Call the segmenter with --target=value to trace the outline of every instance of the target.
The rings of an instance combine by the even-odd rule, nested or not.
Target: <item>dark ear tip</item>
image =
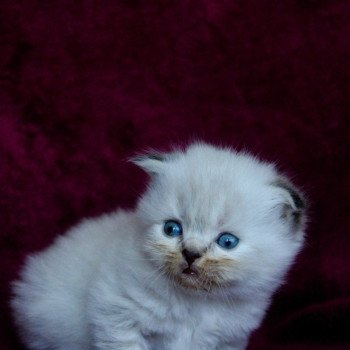
[[[299,192],[294,188],[290,187],[288,190],[297,209],[301,209],[302,210],[306,208],[306,204],[305,200]]]
[[[165,157],[163,155],[159,154],[149,154],[145,156],[148,158],[154,160],[163,162],[164,160],[165,162]]]
[[[145,154],[139,154],[134,156],[130,158],[130,161],[134,163],[139,163],[143,162],[147,160],[154,160],[162,162],[164,162],[166,157],[159,153],[147,153]]]
[[[301,211],[305,210],[307,206],[307,202],[305,198],[294,186],[294,185],[290,183],[287,179],[283,178],[281,178],[274,183],[275,186],[282,188],[287,191],[290,195],[293,202],[295,206],[295,208]]]
[[[168,155],[157,152],[152,151],[148,151],[148,152],[141,154],[137,154],[133,157],[128,160],[142,169],[147,173],[150,175],[160,174],[164,169],[164,164],[167,160],[167,156]]]

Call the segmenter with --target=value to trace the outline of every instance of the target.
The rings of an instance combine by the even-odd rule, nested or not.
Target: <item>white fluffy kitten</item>
[[[259,326],[272,296],[302,245],[304,225],[304,204],[296,189],[284,178],[277,173],[273,165],[264,163],[246,154],[198,143],[182,151],[165,154],[148,154],[135,158],[134,162],[148,172],[152,179],[147,191],[140,200],[136,210],[131,212],[119,211],[80,223],[46,250],[29,258],[14,288],[15,296],[12,303],[16,319],[28,349],[82,350],[90,349],[175,350],[206,350],[245,349],[251,332]]]

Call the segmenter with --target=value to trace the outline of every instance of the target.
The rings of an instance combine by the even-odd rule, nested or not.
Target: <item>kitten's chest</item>
[[[151,350],[167,349],[171,350],[180,349],[191,349],[195,350],[204,349],[214,349],[220,333],[219,328],[218,313],[211,311],[205,306],[197,307],[192,307],[176,308],[175,310],[169,309],[167,313],[160,322],[154,319],[153,321],[149,320],[143,327],[142,332],[144,336],[148,341]]]

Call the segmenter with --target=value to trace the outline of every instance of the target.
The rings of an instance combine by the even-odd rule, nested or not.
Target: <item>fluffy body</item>
[[[44,251],[29,257],[18,281],[14,283],[14,296],[12,304],[16,321],[29,349],[78,350],[96,349],[161,350],[242,350],[246,348],[250,333],[259,326],[270,303],[271,296],[282,282],[286,272],[303,244],[304,210],[302,199],[294,187],[277,173],[273,165],[261,162],[249,155],[204,144],[193,144],[185,150],[166,154],[146,155],[135,158],[134,162],[151,174],[151,183],[134,211],[128,212],[120,210],[95,219],[85,220],[57,239],[53,245]],[[228,250],[217,245],[217,236],[224,231],[234,233],[239,239],[238,247]],[[182,273],[188,265],[182,253],[183,249],[202,252],[192,265],[199,275],[193,276]],[[183,233],[181,237],[168,237],[163,230],[164,222],[171,219],[182,223]]]

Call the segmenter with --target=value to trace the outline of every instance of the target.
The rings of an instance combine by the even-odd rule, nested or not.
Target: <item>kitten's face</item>
[[[302,245],[301,203],[295,203],[296,191],[279,185],[277,172],[271,167],[245,155],[240,155],[203,145],[188,148],[187,153],[178,153],[163,160],[155,157],[144,159],[147,165],[137,162],[153,174],[153,181],[148,191],[139,203],[139,214],[148,226],[144,238],[143,251],[155,268],[155,273],[163,274],[176,284],[186,289],[193,290],[213,291],[245,283],[252,286],[269,283],[277,283]]]

